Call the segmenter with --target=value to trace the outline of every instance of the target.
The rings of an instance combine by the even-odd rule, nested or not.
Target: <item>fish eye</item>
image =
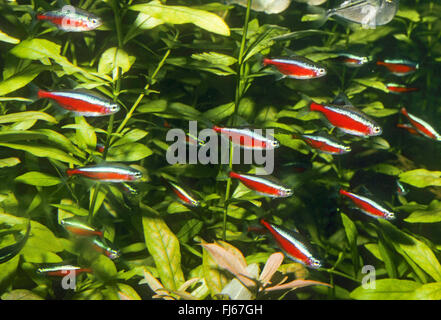
[[[120,109],[119,105],[115,104],[113,104],[110,106],[110,110],[113,112],[116,112],[120,110]]]
[[[285,189],[284,191],[286,196],[290,196],[293,195],[293,191],[290,189]]]
[[[373,130],[373,132],[377,134],[382,132],[382,129],[379,127],[374,127]]]
[[[325,75],[326,73],[326,69],[322,68],[320,68],[319,70],[318,68],[318,73],[322,75]]]
[[[135,177],[140,178],[142,177],[142,173],[140,172],[136,172],[135,175]]]
[[[346,146],[344,149],[345,151],[350,152],[352,150],[350,146]]]
[[[279,143],[277,140],[275,140],[271,142],[271,145],[274,147],[279,147],[280,144]]]
[[[120,255],[119,251],[113,250],[111,250],[109,254],[109,258],[112,259],[112,260],[120,257]]]
[[[311,263],[311,267],[316,268],[320,268],[321,266],[321,262],[317,260],[313,260]]]

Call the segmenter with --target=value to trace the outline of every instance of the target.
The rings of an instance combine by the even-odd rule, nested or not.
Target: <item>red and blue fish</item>
[[[303,238],[299,233],[268,222],[264,219],[260,219],[260,224],[269,231],[282,251],[287,255],[287,257],[308,267],[315,269],[319,268],[323,265],[318,259],[313,256],[312,251],[309,246]]]
[[[138,170],[128,166],[121,164],[103,163],[105,164],[92,165],[70,169],[66,169],[66,174],[70,177],[74,176],[78,176],[86,178],[103,182],[132,182],[139,181],[143,177],[142,173]]]
[[[300,56],[295,56],[291,57],[269,58],[264,58],[262,62],[264,66],[273,66],[281,73],[282,77],[288,77],[288,78],[304,80],[318,78],[325,76],[327,74],[327,70],[322,66],[304,57]]]
[[[292,195],[293,193],[292,189],[284,185],[273,177],[266,176],[262,176],[250,174],[243,174],[230,171],[229,174],[230,178],[238,179],[247,187],[262,195],[275,198],[288,197]]]
[[[363,213],[367,215],[378,219],[382,219],[391,220],[395,218],[395,214],[383,206],[369,198],[346,191],[347,190],[340,189],[339,193],[344,196],[350,199],[357,208]]]
[[[99,28],[103,24],[101,18],[94,15],[81,9],[71,6],[67,5],[60,9],[39,14],[35,15],[38,20],[47,21],[51,23],[61,30],[68,32],[79,32],[90,31]]]

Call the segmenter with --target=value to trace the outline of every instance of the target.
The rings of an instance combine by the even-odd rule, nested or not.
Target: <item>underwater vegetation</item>
[[[257,0],[207,1],[200,0],[0,1],[0,277],[0,298],[6,300],[30,299],[101,300],[201,300],[224,299],[258,300],[355,299],[441,299],[441,162],[441,96],[441,4],[437,1],[399,0]],[[174,151],[189,154],[175,162]]]

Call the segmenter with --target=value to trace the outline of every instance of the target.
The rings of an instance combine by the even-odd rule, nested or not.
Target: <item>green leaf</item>
[[[102,74],[108,74],[112,73],[114,79],[118,79],[118,68],[121,68],[121,75],[129,71],[136,59],[134,56],[130,56],[127,52],[122,49],[115,47],[113,47],[106,50],[102,55],[99,62],[98,67],[98,72]]]
[[[48,174],[34,171],[31,171],[17,177],[14,179],[18,182],[36,186],[53,186],[61,183],[62,182],[60,178],[52,176]]]
[[[142,216],[142,222],[144,233],[145,243],[156,264],[161,281],[164,286],[165,287],[171,290],[176,290],[185,282],[181,266],[181,255],[179,245],[179,241],[177,238],[160,217],[155,217],[150,214],[147,216]]]
[[[203,117],[210,120],[210,121],[217,122],[222,120],[230,116],[234,113],[234,108],[235,104],[232,102],[230,103],[224,104],[213,108],[203,113]]]
[[[430,204],[428,208],[423,210],[418,210],[414,211],[405,219],[403,220],[409,223],[434,223],[441,222],[441,202],[437,200],[433,200]]]
[[[26,143],[19,144],[7,143],[0,143],[0,146],[28,152],[38,157],[43,157],[50,158],[64,162],[80,165],[82,165],[82,163],[76,159],[64,152],[58,149],[42,145],[39,145],[31,143],[26,144]]]
[[[20,39],[15,38],[11,36],[0,30],[0,41],[1,41],[13,44],[18,44],[20,41]]]
[[[357,272],[359,267],[359,259],[357,247],[357,241],[358,233],[356,227],[354,223],[348,216],[343,213],[341,213],[342,222],[344,227],[349,246],[351,250],[352,259],[353,263],[354,271]]]
[[[205,30],[225,36],[230,36],[230,31],[228,26],[224,21],[224,20],[215,14],[202,10],[181,6],[170,6],[161,4],[159,1],[152,1],[145,4],[132,5],[129,9],[141,12],[156,19],[161,20],[165,23],[176,24],[192,23]]]
[[[361,286],[352,291],[350,295],[351,298],[359,300],[412,300],[415,294],[415,290],[421,287],[421,284],[414,281],[406,280],[388,279],[375,280],[375,289],[366,288],[366,289]]]
[[[415,170],[407,171],[400,174],[399,177],[400,181],[411,185],[420,188],[424,188],[428,186],[441,186],[441,171],[431,171],[424,169],[417,169]]]
[[[0,123],[7,123],[23,121],[36,120],[41,120],[46,121],[52,123],[57,123],[56,119],[50,115],[46,113],[37,111],[24,111],[26,112],[21,112],[8,114],[0,116]]]
[[[13,290],[10,292],[4,293],[1,297],[2,300],[44,300],[44,299],[36,294],[29,290],[23,289],[15,289],[17,290]]]
[[[396,16],[405,18],[414,22],[419,22],[420,20],[420,16],[418,12],[418,11],[410,9],[404,9],[400,8],[397,13]]]
[[[149,156],[153,153],[152,150],[143,144],[134,142],[136,143],[131,143],[122,145],[115,147],[112,146],[109,150],[107,157],[107,160],[112,161],[137,161],[145,158]]]
[[[11,157],[12,158],[8,158],[0,159],[0,168],[8,167],[12,167],[17,165],[21,163],[21,160],[19,158]]]
[[[96,275],[100,278],[105,280],[109,280],[115,278],[117,274],[117,270],[115,265],[113,261],[107,257],[103,255],[100,255],[96,258],[95,258],[91,266],[92,270],[93,270],[95,275]]]
[[[0,96],[8,94],[17,90],[25,86],[33,80],[43,71],[50,69],[46,66],[36,65],[31,65],[18,73],[7,79],[0,82]]]
[[[397,250],[400,254],[404,255],[412,261],[433,278],[437,281],[441,281],[441,266],[432,250],[423,242],[403,232],[389,222],[381,219],[380,223],[385,235],[389,238],[391,243]]]
[[[385,84],[380,81],[377,80],[377,78],[365,78],[361,79],[354,79],[353,81],[362,85],[384,91],[384,92],[388,92],[388,90]]]

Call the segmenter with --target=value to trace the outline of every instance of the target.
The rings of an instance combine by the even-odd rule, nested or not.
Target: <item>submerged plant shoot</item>
[[[432,0],[151,0],[0,1],[0,277],[1,300],[329,300],[441,300],[441,94],[441,2]]]

